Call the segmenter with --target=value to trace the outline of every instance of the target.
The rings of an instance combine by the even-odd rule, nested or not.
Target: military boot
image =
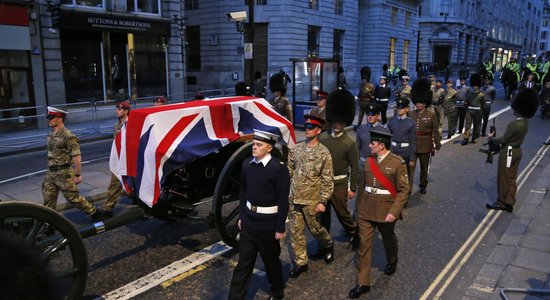
[[[328,264],[334,261],[334,245],[331,246],[331,247],[325,250],[324,260],[326,264]]]

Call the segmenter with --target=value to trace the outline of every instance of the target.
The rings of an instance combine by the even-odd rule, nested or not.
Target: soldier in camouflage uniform
[[[291,151],[288,161],[288,165],[291,181],[289,200],[289,213],[291,241],[294,257],[295,266],[289,273],[289,278],[296,278],[302,273],[308,270],[308,264],[305,230],[306,224],[312,236],[317,239],[325,254],[324,258],[326,263],[332,262],[334,258],[334,248],[332,239],[330,235],[317,219],[318,214],[325,211],[327,202],[333,193],[333,172],[331,155],[328,149],[318,142],[318,137],[321,132],[321,127],[324,120],[314,116],[304,115],[306,121],[305,128],[306,141],[299,144]]]
[[[108,189],[108,195],[106,200],[103,206],[103,213],[101,219],[104,220],[112,217],[112,211],[118,200],[124,193],[123,188],[119,179],[115,174],[111,173],[111,180]],[[114,126],[113,133],[113,137],[115,138],[127,121],[130,112],[131,106],[129,102],[125,101],[116,105],[116,115],[118,119]]]
[[[48,126],[54,130],[47,136],[48,160],[48,168],[42,186],[44,205],[55,210],[57,205],[58,192],[61,191],[66,200],[85,212],[92,217],[92,221],[98,221],[100,213],[93,204],[80,195],[77,186],[83,180],[80,174],[81,168],[81,154],[78,140],[74,134],[64,126],[64,122],[67,112],[53,107],[48,107]]]

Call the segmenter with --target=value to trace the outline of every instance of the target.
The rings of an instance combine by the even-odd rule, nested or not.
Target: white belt
[[[409,147],[409,143],[401,143],[392,141],[391,144],[392,146],[397,147]]]
[[[261,214],[274,214],[278,212],[278,206],[263,207],[257,206],[253,206],[248,200],[246,203],[247,208],[252,211]]]
[[[376,188],[367,186],[366,185],[365,190],[366,192],[372,194],[378,194],[387,195],[391,195],[390,191],[383,189]]]
[[[481,110],[481,107],[476,107],[468,106],[468,109],[477,110]]]
[[[334,180],[341,180],[347,178],[347,175],[343,174],[345,175],[338,175],[333,177]]]
[[[380,99],[378,98],[376,99],[379,101],[385,102],[389,100],[389,98]]]

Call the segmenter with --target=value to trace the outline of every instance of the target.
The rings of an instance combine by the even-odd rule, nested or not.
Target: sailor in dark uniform
[[[397,108],[398,116],[392,119],[388,122],[387,126],[392,134],[391,147],[391,151],[392,153],[402,157],[405,161],[407,165],[407,170],[410,179],[410,167],[414,167],[415,161],[410,161],[411,158],[415,156],[416,148],[416,125],[415,121],[407,116],[410,102],[408,99],[399,99],[397,102]]]
[[[241,229],[239,243],[239,261],[233,272],[228,299],[245,299],[248,283],[253,271],[258,252],[263,260],[268,280],[271,284],[272,299],[282,299],[284,295],[284,286],[282,266],[280,259],[280,242],[285,236],[285,226],[289,205],[288,197],[290,186],[289,171],[285,164],[270,154],[278,138],[277,135],[267,132],[255,130],[252,151],[253,158],[247,159],[243,162],[240,191],[240,212],[238,225]]]
[[[391,96],[391,90],[389,86],[387,84],[387,77],[383,76],[380,76],[380,83],[375,89],[374,93],[376,102],[380,105],[381,109],[382,123],[385,124],[387,123],[387,119],[386,112],[388,108],[388,103],[389,99]]]

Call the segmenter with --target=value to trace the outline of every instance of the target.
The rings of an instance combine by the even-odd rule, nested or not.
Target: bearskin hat
[[[425,103],[427,107],[431,104],[432,96],[431,86],[431,82],[427,79],[425,78],[421,78],[416,80],[415,80],[412,86],[411,91],[411,99],[414,104],[419,103]]]
[[[287,84],[285,79],[284,74],[279,72],[271,76],[269,83],[269,88],[272,93],[277,92],[275,91],[280,91],[282,95],[285,95],[287,90]]]
[[[352,93],[345,89],[339,89],[329,94],[326,105],[326,118],[328,122],[332,123],[339,122],[346,123],[347,125],[351,125],[354,119],[355,115],[355,97]]]
[[[513,100],[511,104],[511,108],[518,112],[522,116],[526,118],[530,118],[534,116],[538,108],[539,99],[538,94],[535,89],[531,88],[525,88],[516,95]]]
[[[366,79],[369,83],[370,82],[371,74],[371,70],[369,66],[365,66],[360,69],[361,77],[362,80]]]
[[[476,86],[481,87],[482,85],[482,79],[480,74],[479,73],[475,73],[470,76],[470,86]]]
[[[246,83],[242,82],[238,82],[235,86],[235,90],[236,96],[250,96],[250,89],[248,85]]]

